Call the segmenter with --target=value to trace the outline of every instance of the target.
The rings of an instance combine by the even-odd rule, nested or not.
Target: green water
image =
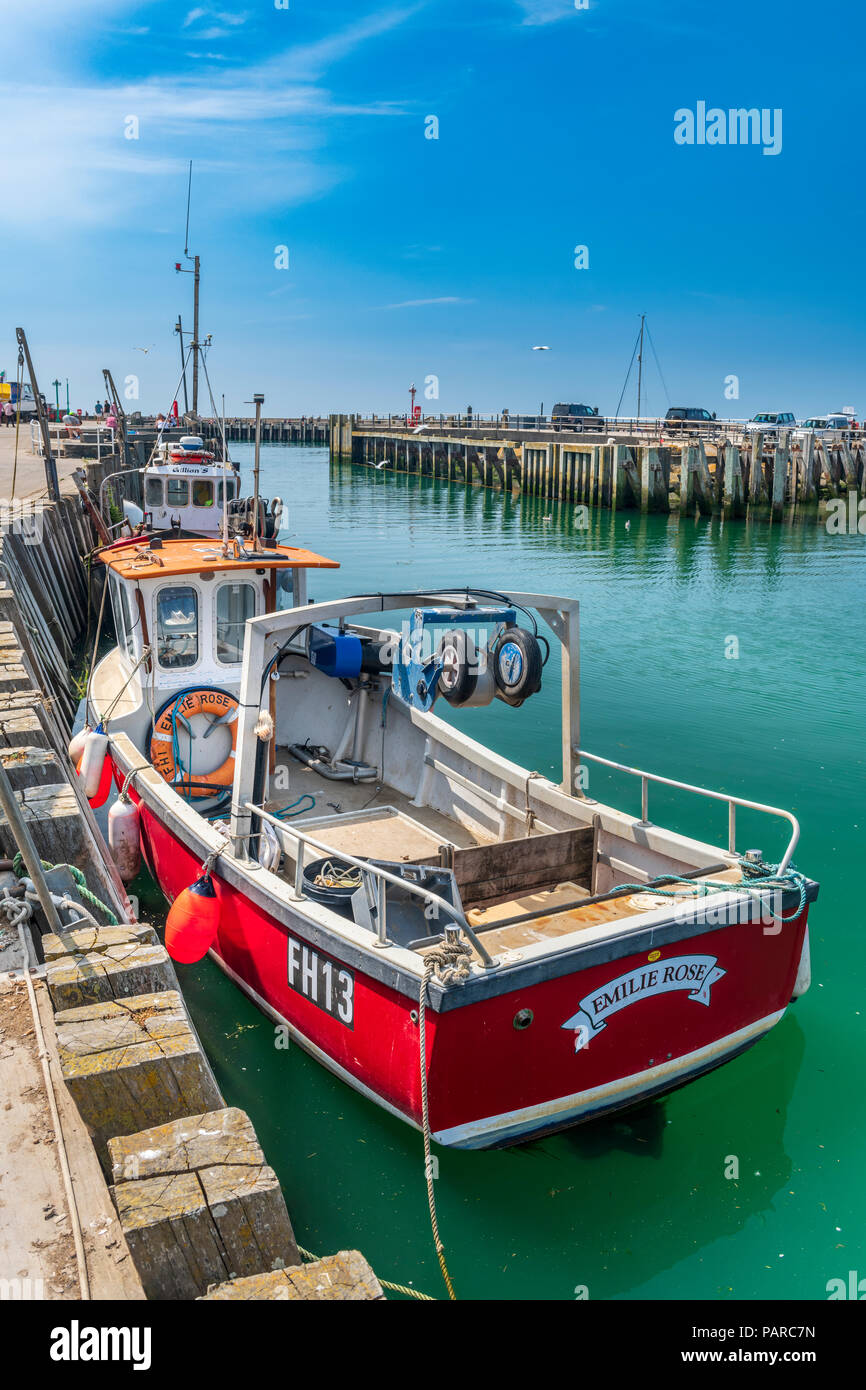
[[[273,446],[264,450],[262,492],[283,495],[289,510],[283,537],[338,558],[343,570],[311,576],[311,597],[460,582],[573,595],[582,601],[582,742],[589,750],[680,778],[792,809],[803,825],[795,862],[823,885],[811,919],[813,986],[769,1037],[736,1061],[658,1103],[516,1149],[487,1153],[439,1152],[438,1217],[457,1291],[462,1298],[571,1299],[582,1285],[591,1298],[826,1298],[826,1280],[866,1269],[863,1245],[864,1013],[861,1005],[864,919],[864,683],[866,538],[828,535],[823,528],[671,521],[598,512],[581,531],[572,507],[329,464],[323,450]],[[276,1050],[273,1026],[207,961],[183,972],[184,991],[228,1102],[246,1108],[284,1185],[300,1243],[317,1253],[358,1245],[381,1276],[442,1295],[427,1216],[421,1137],[331,1077],[298,1048]],[[519,763],[558,776],[557,682],[519,711],[497,703],[464,725]],[[723,844],[726,811],[652,794],[651,814]],[[785,837],[745,818],[739,848],[754,844],[777,857]],[[634,790],[598,776],[589,791],[639,811]],[[740,1162],[737,1181],[724,1177],[732,1155]]]

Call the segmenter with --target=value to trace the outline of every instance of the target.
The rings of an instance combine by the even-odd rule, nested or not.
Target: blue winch
[[[464,609],[446,608],[415,608],[409,633],[401,639],[392,669],[393,692],[414,708],[428,712],[439,695],[456,707],[488,705],[496,697],[516,707],[540,689],[543,660],[537,635],[516,626],[516,608],[471,606]],[[447,628],[432,655],[429,628]],[[490,636],[470,631],[485,626],[499,628]]]

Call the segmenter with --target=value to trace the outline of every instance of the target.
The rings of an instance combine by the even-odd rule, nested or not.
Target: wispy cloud
[[[67,72],[23,63],[20,70],[40,73],[36,82],[0,87],[0,122],[7,130],[27,119],[28,145],[13,141],[4,157],[4,177],[17,196],[0,201],[0,225],[31,227],[33,207],[40,203],[46,186],[51,188],[54,211],[46,236],[62,226],[104,225],[107,218],[128,218],[134,208],[152,200],[154,175],[181,176],[189,152],[195,152],[196,170],[218,169],[231,180],[235,205],[252,196],[260,208],[293,204],[323,195],[345,174],[324,156],[330,120],[394,117],[404,110],[391,100],[342,101],[323,83],[328,66],[405,22],[421,7],[380,10],[312,44],[295,45],[246,67],[229,66],[223,72],[163,68],[139,82],[81,80]],[[227,12],[201,5],[188,11],[184,24],[191,40],[204,40],[208,33],[194,26],[206,16],[224,19]],[[125,138],[125,123],[130,115],[138,119],[139,139]],[[58,48],[56,61],[67,64],[74,61]],[[250,137],[255,137],[256,160],[250,161]],[[229,16],[234,28],[246,15]]]
[[[452,296],[443,296],[441,297],[410,300],[384,306],[388,310],[422,307],[434,305],[461,304],[470,304],[476,302],[475,300]]]
[[[516,0],[518,7],[523,13],[522,25],[533,26],[545,25],[557,22],[575,13],[574,0]]]

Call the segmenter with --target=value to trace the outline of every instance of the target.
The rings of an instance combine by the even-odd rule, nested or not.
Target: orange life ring
[[[237,699],[222,691],[211,688],[202,688],[191,691],[180,702],[172,701],[165,707],[154,725],[150,746],[150,760],[152,765],[170,785],[184,788],[190,783],[188,794],[191,798],[206,798],[233,784],[238,727],[237,718],[239,706]],[[174,722],[181,717],[188,720],[198,714],[211,715],[228,726],[231,736],[231,749],[224,762],[210,773],[192,773],[177,766],[174,753]]]

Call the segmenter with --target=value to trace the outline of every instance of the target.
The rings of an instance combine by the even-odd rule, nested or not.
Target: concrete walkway
[[[80,1299],[78,1271],[67,1203],[26,986],[20,975],[0,977],[0,1298]],[[110,1200],[90,1138],[61,1078],[51,1004],[42,981],[35,981],[37,1000],[83,1238],[92,1299],[136,1300],[145,1297]]]
[[[10,501],[12,497],[13,473],[15,481],[15,497],[21,499],[47,497],[47,486],[42,456],[31,452],[31,432],[29,422],[22,422],[18,440],[17,471],[15,467],[15,428],[0,424],[0,501]],[[52,443],[61,491],[74,493],[75,487],[71,479],[72,472],[83,462],[80,458],[62,458],[59,453],[59,440],[55,443],[58,430],[62,430],[62,436],[67,437],[62,427],[52,426]]]

